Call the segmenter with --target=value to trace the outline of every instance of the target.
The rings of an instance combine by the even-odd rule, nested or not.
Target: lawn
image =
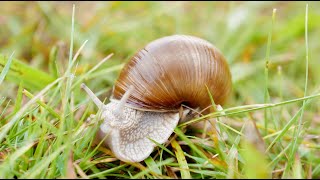
[[[195,178],[320,178],[320,60],[320,2],[247,2],[0,2],[0,166],[0,178]],[[95,114],[100,111],[80,87],[81,83],[85,83],[103,102],[108,103],[111,95],[113,86],[123,67],[136,52],[155,39],[174,34],[185,34],[200,37],[214,44],[224,55],[229,65],[232,76],[232,92],[226,103],[222,105],[222,109],[178,125],[167,143],[157,145],[152,154],[143,161],[134,163],[120,161],[101,141],[97,141],[96,136],[100,121],[86,121],[90,114]],[[197,122],[202,122],[205,126],[195,128]]]

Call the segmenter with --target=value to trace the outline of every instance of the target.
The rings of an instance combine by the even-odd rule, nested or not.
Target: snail
[[[87,93],[98,107],[102,108],[101,115],[103,122],[100,127],[99,132],[102,137],[106,136],[105,145],[109,147],[117,158],[126,162],[140,162],[147,158],[152,152],[157,143],[162,144],[168,140],[174,129],[177,125],[190,110],[184,109],[182,114],[179,110],[184,105],[196,109],[203,109],[211,105],[208,88],[216,104],[222,104],[231,92],[231,74],[227,62],[219,50],[213,45],[207,41],[197,37],[186,35],[173,35],[160,38],[151,42],[135,54],[124,67],[114,85],[112,94],[110,98],[110,103],[104,105],[85,84],[80,85]]]

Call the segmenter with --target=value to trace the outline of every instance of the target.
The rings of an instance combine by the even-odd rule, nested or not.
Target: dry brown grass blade
[[[172,168],[173,167],[167,166],[165,166],[167,174],[167,175],[173,179],[178,179],[177,175],[175,173]]]
[[[67,164],[67,173],[66,178],[69,179],[76,179],[77,177],[73,164],[73,153],[71,150],[70,154]]]
[[[81,177],[81,178],[85,179],[89,179],[89,178],[82,170],[76,162],[74,162],[73,165],[77,171],[78,173]]]

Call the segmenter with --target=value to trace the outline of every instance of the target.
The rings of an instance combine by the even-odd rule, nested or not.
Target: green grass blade
[[[300,135],[302,127],[302,121],[305,108],[306,104],[306,100],[304,100],[303,103],[301,110],[299,121],[296,122],[299,124],[297,124],[293,134],[294,138],[294,139],[291,146],[291,150],[289,156],[289,161],[287,166],[286,169],[287,170],[290,168],[293,163],[295,155],[295,153],[297,150],[299,145],[297,145],[299,139],[301,135]],[[305,23],[305,43],[306,57],[306,61],[305,80],[304,93],[304,97],[306,97],[307,93],[308,82],[308,78],[309,58],[308,36],[308,4],[306,4]]]
[[[18,92],[17,91],[17,96],[14,109],[14,112],[16,112],[21,108],[22,102],[22,96],[23,86],[23,82],[21,81],[19,85]]]
[[[14,51],[9,58],[6,64],[1,72],[0,77],[0,85],[1,85],[3,81],[9,70],[10,66],[12,62],[12,58],[14,54]]]
[[[243,106],[234,107],[226,109],[223,109],[222,111],[211,113],[189,121],[184,123],[179,124],[178,127],[180,127],[188,125],[193,123],[198,122],[207,118],[210,117],[215,118],[213,117],[218,117],[236,115],[241,114],[245,112],[250,112],[259,110],[267,108],[273,108],[279,106],[281,106],[287,104],[298,102],[305,100],[309,100],[308,102],[313,99],[319,97],[320,97],[320,93],[319,93],[317,94],[316,94],[300,98],[298,98],[281,102],[277,103],[262,104],[258,104]]]
[[[171,155],[174,156],[174,153],[164,146],[165,145],[160,144],[154,140],[150,138],[147,138],[154,143],[159,147]]]
[[[74,25],[75,9],[75,4],[73,4],[72,13],[72,23],[70,37],[71,38],[70,42],[69,57],[69,66],[67,67],[71,67],[72,60],[73,54],[73,45],[74,39],[73,41],[74,37]]]
[[[184,153],[180,146],[177,142],[176,140],[172,140],[171,144],[174,149],[175,154],[179,164],[181,176],[182,179],[190,179],[193,177],[191,177],[189,169],[188,164],[184,155]]]
[[[59,72],[57,66],[57,57],[58,53],[57,46],[54,46],[51,50],[49,56],[49,61],[48,66],[49,64],[49,70],[50,74],[53,74],[51,75],[55,78],[58,78],[59,76]]]
[[[6,97],[1,97],[0,101],[0,105],[2,105],[2,104],[6,99]]]
[[[187,145],[201,157],[207,160],[207,162],[211,163],[212,164],[219,169],[223,171],[225,171],[224,167],[219,164],[214,163],[199,149],[191,140],[187,138],[181,130],[177,127],[176,127],[174,131],[183,141],[187,143]]]
[[[98,68],[105,62],[113,56],[113,53],[110,54],[102,60],[96,65],[91,69],[84,75],[80,76],[76,82],[74,83],[73,87],[79,84],[88,76]],[[119,65],[121,66],[114,66],[116,67],[116,71],[117,70],[123,67],[123,65]],[[111,68],[107,68],[112,70],[114,69],[112,66]],[[103,74],[107,73],[107,71],[106,73],[104,69]]]
[[[290,128],[296,121],[296,118],[297,120],[299,114],[301,113],[302,109],[300,108],[299,110],[291,119],[284,127],[276,137],[270,144],[266,150],[267,153],[277,141],[278,143],[279,141],[286,133]]]
[[[22,178],[26,178],[28,179],[33,178],[37,178],[38,176],[43,170],[44,169],[48,168],[48,167],[53,160],[55,160],[66,147],[66,145],[64,145],[62,146],[56,150],[46,158],[42,158],[44,159],[42,160],[34,166],[28,171],[24,174]]]
[[[11,101],[11,99],[10,99],[7,104],[3,110],[0,114],[0,120],[2,116],[6,111],[7,109],[8,108]]]
[[[53,82],[46,87],[41,91],[33,98],[21,108],[9,122],[10,123],[8,123],[0,128],[0,142],[2,142],[2,141],[7,134],[7,133],[16,122],[16,121],[20,119],[25,111],[33,104],[45,93],[57,83],[61,81],[64,78],[59,78]]]
[[[11,171],[13,167],[16,162],[17,159],[19,158],[29,150],[34,144],[33,142],[28,142],[30,143],[25,143],[27,144],[18,149],[12,154],[7,157],[4,162],[1,163],[0,168],[0,178],[14,178],[12,177],[12,173]]]
[[[37,100],[37,103],[41,106],[43,107],[51,113],[49,114],[51,114],[55,117],[59,119],[61,119],[60,115],[56,112],[49,106],[43,102],[39,100]],[[21,92],[31,99],[35,96],[34,95],[30,93],[30,92],[25,89]]]
[[[167,158],[167,159],[156,164],[156,167],[158,167],[166,165],[170,163],[174,162],[174,158]],[[142,171],[133,176],[132,179],[135,179],[142,178],[140,177],[152,171],[151,169],[146,169]]]
[[[216,107],[216,105],[213,98],[211,93],[207,85],[204,86],[206,87],[211,103],[211,104],[215,112],[217,110]]]
[[[98,173],[92,174],[87,177],[91,178],[95,178],[100,176],[104,176],[108,174],[116,171],[126,167],[127,166],[129,165],[127,164],[122,164],[124,165],[117,166],[113,168],[108,169],[104,171],[102,171]]]
[[[152,159],[153,158],[149,156],[148,158],[144,160],[149,169],[150,169],[154,172],[160,175],[162,174],[159,168],[159,166],[158,168],[156,162]]]
[[[7,79],[17,84],[19,84],[22,80],[24,84],[24,88],[31,90],[40,90],[55,80],[53,77],[46,73],[42,71],[32,67],[16,59],[12,58],[12,61],[9,72],[7,74]],[[0,70],[4,67],[7,62],[7,61],[4,56],[0,54]]]
[[[266,55],[265,73],[265,84],[264,99],[264,103],[268,103],[270,101],[270,97],[268,88],[269,84],[268,79],[269,79],[268,74],[269,69],[270,53],[271,46],[272,34],[274,23],[276,11],[276,9],[273,9],[272,20],[272,22],[268,37],[268,41]],[[265,109],[264,112],[265,131],[265,134],[267,134],[268,124],[268,109]]]

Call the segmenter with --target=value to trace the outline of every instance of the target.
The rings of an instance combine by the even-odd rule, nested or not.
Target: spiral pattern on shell
[[[192,108],[205,108],[211,104],[210,98],[206,86],[207,86],[216,104],[222,104],[230,93],[232,84],[231,79],[231,74],[227,62],[221,53],[217,48],[207,41],[193,36],[185,35],[174,35],[161,38],[153,41],[147,45],[141,50],[136,53],[124,67],[119,76],[115,84],[112,98],[119,100],[128,89],[130,85],[134,85],[134,90],[127,101],[128,105],[148,111],[176,111],[183,104]]]

